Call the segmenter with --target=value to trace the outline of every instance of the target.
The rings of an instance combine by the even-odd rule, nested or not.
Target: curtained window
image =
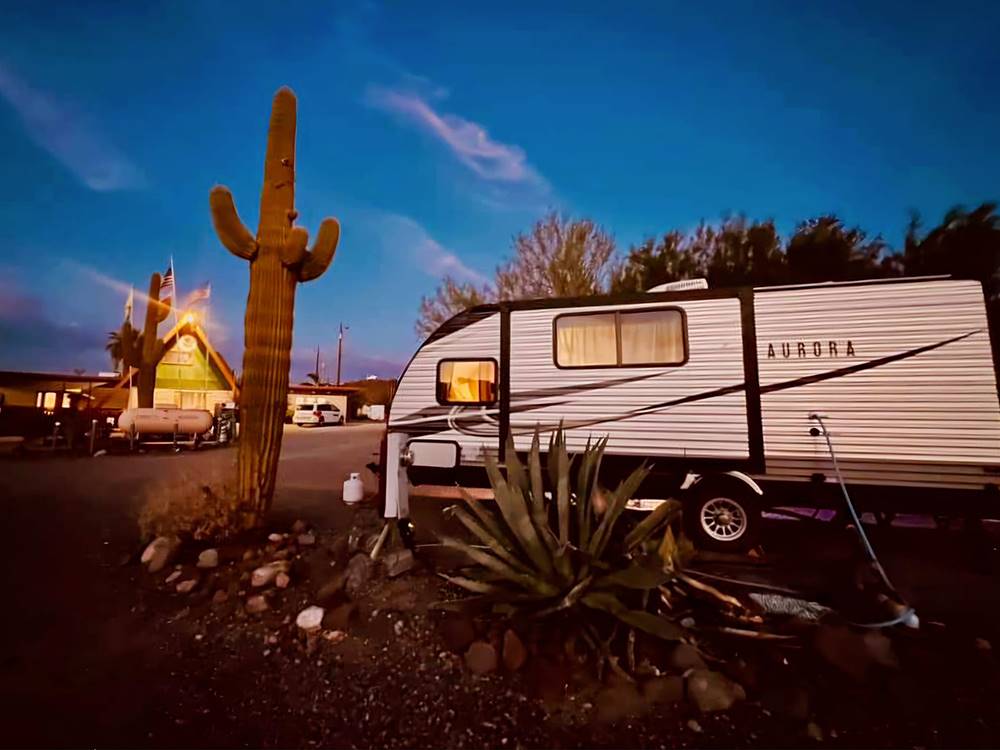
[[[680,364],[685,361],[684,331],[683,317],[679,310],[656,310],[652,311],[620,313],[621,365]]]
[[[561,315],[555,319],[555,360],[558,367],[612,367],[681,365],[686,359],[685,326],[683,314],[678,308],[663,309]]]
[[[557,364],[562,367],[616,366],[617,362],[616,317],[614,313],[607,314],[572,315],[562,316],[556,319],[556,340]]]
[[[497,399],[497,363],[493,360],[442,360],[438,365],[437,388],[437,398],[440,404],[493,405]]]

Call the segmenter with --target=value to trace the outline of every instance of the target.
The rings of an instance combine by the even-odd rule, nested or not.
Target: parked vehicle
[[[329,403],[318,403],[316,404],[301,404],[297,406],[292,419],[294,424],[304,426],[338,425],[344,423],[342,411],[336,405]]]
[[[839,470],[861,508],[954,514],[1000,513],[1000,401],[982,284],[972,281],[934,277],[763,288],[672,290],[621,296],[505,302],[471,308],[445,323],[423,343],[405,370],[390,406],[383,468],[386,517],[406,517],[411,484],[485,485],[484,455],[503,456],[508,433],[518,453],[528,451],[536,427],[545,435],[563,423],[570,451],[581,451],[589,440],[609,436],[602,474],[609,483],[645,460],[654,468],[639,498],[682,497],[690,530],[700,543],[727,550],[749,546],[756,535],[761,508],[779,505],[829,505],[841,488],[823,428],[828,428]]]

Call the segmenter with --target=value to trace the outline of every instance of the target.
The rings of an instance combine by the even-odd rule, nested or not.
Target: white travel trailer
[[[641,496],[660,499],[680,492],[688,505],[689,528],[701,543],[729,549],[749,545],[756,531],[762,506],[826,504],[839,489],[830,451],[816,415],[828,429],[843,477],[861,508],[961,514],[1000,511],[1000,400],[983,288],[979,282],[938,277],[727,290],[662,291],[622,296],[508,302],[475,307],[452,318],[424,342],[403,373],[389,410],[384,466],[385,516],[406,518],[411,484],[483,485],[484,455],[503,456],[508,432],[518,452],[528,450],[536,427],[545,435],[563,424],[570,450],[581,450],[589,439],[609,435],[603,474],[606,483],[646,460],[654,467]]]

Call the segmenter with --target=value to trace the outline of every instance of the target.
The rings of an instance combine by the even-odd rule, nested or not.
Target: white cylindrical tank
[[[349,478],[343,484],[343,501],[347,504],[354,504],[363,500],[364,491],[362,482],[359,473],[351,473]]]
[[[168,408],[131,408],[124,411],[118,418],[118,427],[127,433],[146,434],[169,434],[175,432],[182,434],[199,435],[211,430],[213,418],[210,412],[204,410]]]

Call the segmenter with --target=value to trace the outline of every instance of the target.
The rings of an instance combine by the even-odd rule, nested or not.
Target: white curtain
[[[681,313],[675,310],[661,310],[648,312],[625,313],[621,315],[622,365],[659,364],[676,364],[684,361],[683,321]]]
[[[614,314],[566,316],[557,319],[557,363],[562,366],[604,366],[617,364],[617,349]]]

